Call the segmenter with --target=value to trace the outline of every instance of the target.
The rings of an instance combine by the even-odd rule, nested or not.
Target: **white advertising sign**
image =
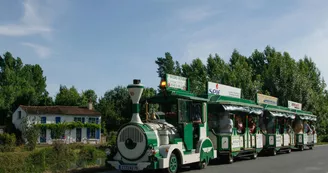
[[[300,103],[295,102],[291,101],[288,101],[288,108],[293,109],[303,110],[302,109],[302,104]]]
[[[172,88],[180,89],[185,90],[187,89],[187,78],[179,76],[168,74],[167,75],[167,87]]]
[[[208,93],[210,94],[214,94],[224,96],[234,97],[237,98],[241,98],[241,89],[239,88],[237,88],[226,85],[210,82],[208,82]]]
[[[257,97],[257,103],[262,104],[268,104],[276,106],[278,105],[278,98],[266,95],[260,94],[258,92]]]

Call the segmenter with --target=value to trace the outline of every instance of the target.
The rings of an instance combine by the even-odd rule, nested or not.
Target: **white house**
[[[22,122],[25,117],[27,118],[27,123],[30,124],[40,123],[45,124],[53,124],[63,122],[68,122],[79,121],[85,124],[90,123],[101,124],[101,114],[93,109],[90,102],[88,107],[66,106],[28,106],[20,105],[14,113],[13,112],[12,121],[16,128],[22,131]],[[82,127],[84,128],[75,128],[71,130],[66,130],[66,131],[61,140],[63,140],[67,143],[81,142],[82,143],[91,143],[95,144],[100,143],[101,137],[101,129],[88,128]],[[50,144],[53,142],[51,130],[49,129],[41,129],[41,133],[38,139],[38,144]]]

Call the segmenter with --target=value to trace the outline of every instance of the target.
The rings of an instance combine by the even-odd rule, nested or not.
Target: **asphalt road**
[[[192,170],[187,168],[182,170],[182,173],[222,173],[226,172],[233,173],[328,173],[328,145],[323,146],[315,146],[314,150],[294,151],[289,154],[282,153],[275,156],[260,156],[255,160],[246,159],[242,159],[238,160],[231,164],[209,165],[206,169],[202,170]],[[119,171],[111,171],[108,173],[119,173]]]

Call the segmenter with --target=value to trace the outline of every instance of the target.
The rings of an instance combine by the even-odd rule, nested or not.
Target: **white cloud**
[[[0,35],[11,36],[24,36],[40,34],[49,34],[54,30],[51,26],[52,17],[51,15],[51,11],[50,7],[45,4],[46,5],[41,5],[42,1],[44,3],[47,1],[43,0],[24,0],[23,4],[24,10],[23,16],[21,17],[20,21],[14,24],[12,24],[0,25]]]
[[[25,42],[23,43],[22,44],[22,45],[27,46],[33,48],[36,53],[39,57],[43,59],[48,57],[51,53],[51,50],[48,48],[44,46],[36,44]]]

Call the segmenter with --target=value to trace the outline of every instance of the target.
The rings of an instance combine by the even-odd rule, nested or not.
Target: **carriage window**
[[[174,103],[167,103],[165,104],[161,104],[159,108],[159,111],[164,113],[165,115],[165,117],[176,117],[177,109],[177,105]]]
[[[190,112],[190,119],[193,121],[201,121],[202,119],[202,104],[200,103],[193,103],[192,105],[191,103]]]
[[[213,129],[216,133],[220,133],[219,128],[219,116],[217,108],[217,105],[211,104],[209,104],[208,107],[208,122],[209,130]]]
[[[178,111],[179,119],[179,123],[190,122],[189,111],[190,113],[190,107],[191,101],[185,100],[178,100]]]

